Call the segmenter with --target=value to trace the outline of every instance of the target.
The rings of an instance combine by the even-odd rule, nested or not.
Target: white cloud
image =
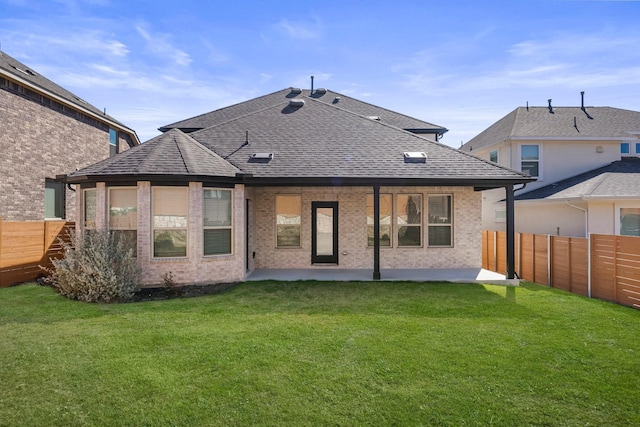
[[[320,26],[317,22],[313,23],[296,22],[294,23],[286,19],[283,19],[275,25],[275,28],[287,35],[289,37],[296,40],[306,40],[310,39],[315,40],[320,38],[321,34]]]
[[[188,66],[192,61],[188,53],[175,47],[168,41],[170,35],[152,35],[146,30],[139,25],[135,27],[135,28],[139,35],[145,40],[146,40],[151,51],[166,59],[170,59],[177,64],[183,66]]]

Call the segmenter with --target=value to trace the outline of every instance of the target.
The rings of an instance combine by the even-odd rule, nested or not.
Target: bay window
[[[109,188],[109,228],[112,233],[126,239],[131,246],[134,256],[137,254],[137,188]]]
[[[223,255],[232,253],[232,194],[231,190],[217,189],[205,189],[203,200],[203,227],[204,255]]]

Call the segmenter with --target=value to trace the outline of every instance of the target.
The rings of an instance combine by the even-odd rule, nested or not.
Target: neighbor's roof
[[[624,158],[603,167],[586,172],[534,190],[516,196],[514,200],[559,200],[581,198],[617,198],[640,197],[640,158]]]
[[[463,151],[472,151],[511,139],[541,138],[565,140],[591,140],[595,139],[610,140],[633,139],[633,133],[640,133],[640,112],[609,107],[587,107],[583,110],[579,107],[552,107],[552,114],[547,107],[518,107],[462,146]]]
[[[285,98],[273,105],[229,119],[223,123],[187,134],[175,129],[101,163],[70,174],[71,183],[102,178],[121,179],[126,175],[138,177],[145,174],[171,177],[201,175],[209,177],[232,177],[252,185],[371,185],[373,181],[386,185],[470,185],[483,188],[508,185],[534,180],[526,174],[503,167],[383,122],[346,110],[335,104],[321,101],[314,97],[301,94],[294,98]],[[427,158],[425,163],[406,163],[403,152],[424,152]],[[199,160],[194,170],[180,164],[189,165],[186,158]]]
[[[224,123],[232,119],[268,108],[294,98],[312,98],[320,102],[330,104],[366,117],[370,117],[390,125],[417,133],[427,133],[436,134],[440,136],[447,132],[446,128],[377,106],[322,88],[313,91],[293,88],[288,88],[223,108],[158,128],[163,132],[173,128],[177,128],[187,132],[203,129]]]
[[[81,180],[88,176],[111,178],[119,176],[125,177],[162,176],[203,176],[234,177],[241,171],[189,136],[176,129],[158,136],[140,145],[73,173],[69,174],[70,182]]]
[[[115,125],[122,130],[132,135],[134,142],[139,143],[138,139],[133,130],[76,95],[48,79],[24,64],[8,55],[4,52],[0,51],[0,76],[6,77],[26,85],[44,94],[51,95],[81,111],[85,111],[91,113],[95,117]]]

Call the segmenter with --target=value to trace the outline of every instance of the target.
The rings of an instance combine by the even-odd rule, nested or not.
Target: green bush
[[[139,288],[139,270],[137,266],[135,255],[135,249],[129,237],[121,233],[104,231],[87,231],[80,237],[72,233],[69,243],[61,242],[64,248],[64,257],[58,260],[52,260],[53,268],[47,271],[51,274],[49,281],[60,293],[68,298],[88,302],[99,302],[104,303],[129,301]]]

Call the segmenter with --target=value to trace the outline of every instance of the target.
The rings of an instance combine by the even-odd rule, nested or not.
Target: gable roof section
[[[518,107],[465,144],[461,149],[465,151],[472,151],[511,139],[528,139],[587,140],[597,139],[617,141],[635,139],[634,134],[640,133],[640,112],[609,107],[585,107],[584,111],[579,107],[553,107],[553,113],[549,113],[549,107]]]
[[[156,137],[140,145],[125,151],[115,156],[70,174],[67,181],[73,183],[85,180],[89,177],[102,177],[109,179],[115,177],[125,178],[130,177],[156,177],[160,176],[179,177],[199,176],[235,178],[241,171],[189,136],[175,129]]]
[[[158,128],[163,132],[176,127],[186,132],[192,132],[221,124],[238,117],[249,114],[277,105],[294,98],[302,99],[309,98],[353,112],[362,116],[369,117],[402,129],[409,130],[415,133],[428,133],[441,135],[447,132],[446,128],[377,106],[334,92],[324,89],[318,89],[314,91],[291,88],[287,88],[276,92],[197,116]]]
[[[278,104],[190,134],[194,138],[253,178],[269,182],[293,180],[297,181],[327,179],[336,183],[359,180],[417,180],[445,185],[467,185],[478,180],[527,182],[532,180],[528,175],[497,165],[380,121],[370,119],[311,97],[305,97],[303,107],[292,107],[287,99]],[[427,156],[426,163],[405,163],[403,152],[424,152]],[[251,156],[256,153],[272,153],[273,157],[265,161],[255,161]]]
[[[0,51],[0,77],[8,78],[30,88],[71,106],[75,109],[86,113],[101,121],[109,123],[131,135],[133,141],[137,144],[139,143],[137,136],[133,130],[125,125],[79,97],[48,79],[21,62]]]
[[[582,198],[640,198],[640,158],[624,158],[611,164],[563,180],[519,195],[515,197],[515,201],[526,200],[560,200]]]

